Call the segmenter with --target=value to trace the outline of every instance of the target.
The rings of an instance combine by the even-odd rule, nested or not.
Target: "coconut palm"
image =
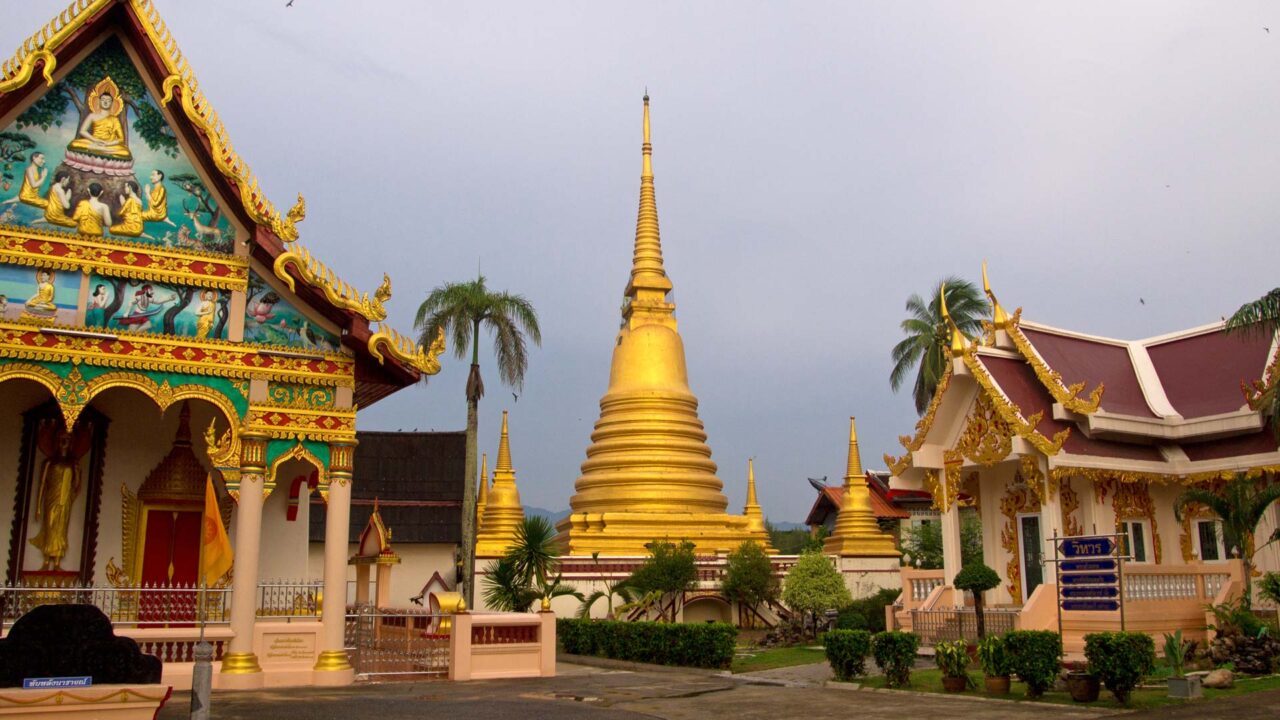
[[[589,619],[592,607],[600,600],[605,600],[607,605],[606,620],[615,620],[614,597],[621,598],[623,604],[634,603],[637,599],[637,593],[629,586],[630,576],[611,580],[604,580],[604,588],[596,590],[586,596],[576,613],[577,617],[581,619]],[[597,568],[597,575],[599,566],[598,559],[600,552],[596,551],[591,554],[593,561]]]
[[[1270,505],[1280,499],[1280,484],[1262,484],[1242,473],[1238,474],[1217,492],[1207,488],[1187,488],[1177,499],[1174,506],[1175,516],[1180,523],[1189,505],[1200,504],[1216,514],[1221,522],[1224,546],[1230,553],[1238,552],[1244,562],[1245,594],[1244,600],[1247,607],[1251,606],[1253,563],[1251,554],[1261,548],[1252,548],[1254,533],[1265,512]],[[1267,542],[1275,542],[1280,535],[1280,528]]]
[[[570,595],[583,599],[575,588],[562,582],[560,573],[552,577],[557,568],[558,547],[555,543],[555,530],[545,517],[527,517],[517,529],[515,540],[503,558],[489,566],[484,594],[485,602],[491,609],[516,612],[527,612],[536,600]]]
[[[947,360],[946,352],[949,345],[949,328],[943,316],[939,298],[945,286],[946,306],[952,319],[960,330],[969,336],[977,335],[982,330],[982,321],[988,313],[989,306],[981,291],[974,284],[954,276],[946,278],[936,286],[927,302],[915,293],[910,296],[904,306],[910,315],[899,324],[906,337],[892,348],[893,366],[890,377],[891,387],[896,392],[908,378],[913,368],[918,366],[912,391],[917,413],[923,413],[928,406],[945,371]]]
[[[1280,325],[1280,288],[1275,288],[1257,300],[1242,305],[1227,321],[1225,328],[1229,332],[1273,334]],[[1258,396],[1251,403],[1262,411],[1263,416],[1270,424],[1277,438],[1280,439],[1280,378],[1276,378],[1269,383],[1261,386]]]
[[[464,497],[462,510],[463,592],[468,605],[474,604],[475,517],[476,495],[478,403],[485,392],[479,364],[480,330],[486,327],[493,336],[497,368],[501,381],[517,390],[521,389],[528,362],[526,338],[540,346],[541,338],[536,311],[525,297],[505,292],[495,292],[486,287],[482,274],[473,281],[446,284],[432,290],[417,312],[415,323],[423,346],[429,345],[441,330],[449,338],[456,356],[462,359],[470,349],[471,363],[466,388],[467,413]]]

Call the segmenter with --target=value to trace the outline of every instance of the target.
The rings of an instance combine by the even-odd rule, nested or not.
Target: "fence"
[[[323,594],[323,580],[283,580],[277,579],[258,583],[258,598],[256,616],[260,618],[302,618],[313,619],[321,615]]]
[[[142,585],[135,587],[99,587],[61,588],[14,586],[0,588],[0,620],[7,626],[37,606],[51,604],[90,604],[100,609],[114,625],[136,625],[140,627],[193,626],[202,620],[208,625],[224,625],[230,622],[230,588],[201,589],[193,585],[158,586]]]
[[[422,611],[387,609],[368,606],[348,607],[345,637],[348,654],[359,679],[411,679],[427,676],[447,676],[450,663],[450,616]]]
[[[972,642],[977,642],[977,614],[971,609],[950,609],[946,610],[911,610],[911,631],[920,636],[921,647],[928,647],[938,642],[962,639]],[[984,610],[984,620],[985,630],[988,635],[997,635],[1013,630],[1018,611],[1014,609],[1005,609],[993,608]]]

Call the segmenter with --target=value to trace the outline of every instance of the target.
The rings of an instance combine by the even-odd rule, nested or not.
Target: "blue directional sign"
[[[1096,572],[1103,571],[1108,572],[1117,570],[1117,561],[1113,559],[1091,559],[1089,560],[1065,560],[1060,562],[1060,568],[1062,572]]]
[[[1118,588],[1113,586],[1074,586],[1061,588],[1061,597],[1074,599],[1085,598],[1118,598],[1119,594]]]
[[[1063,540],[1061,544],[1062,555],[1068,558],[1099,557],[1110,555],[1115,548],[1115,542],[1109,537],[1074,537]]]
[[[1060,577],[1064,586],[1083,585],[1115,585],[1118,581],[1118,577],[1116,573],[1094,573],[1090,574],[1067,574]]]
[[[1063,600],[1061,604],[1062,610],[1069,611],[1118,611],[1120,606],[1118,600],[1093,600],[1081,599],[1079,600]]]

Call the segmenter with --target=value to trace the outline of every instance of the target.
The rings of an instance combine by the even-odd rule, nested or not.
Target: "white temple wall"
[[[400,564],[392,566],[391,579],[390,607],[416,608],[409,598],[417,596],[437,571],[451,586],[454,582],[454,559],[455,545],[442,543],[393,543],[393,550],[402,559]],[[310,578],[319,579],[323,577],[324,546],[321,542],[309,543],[307,566]],[[347,565],[348,602],[354,602],[354,583],[356,579],[356,567]],[[374,580],[377,574],[376,566],[370,566],[370,598],[374,598]],[[348,546],[347,557],[352,557],[357,551],[357,545],[353,543]],[[481,593],[476,592],[476,604],[482,606]],[[483,610],[483,606],[472,609]]]
[[[297,476],[307,477],[316,470],[310,463],[299,460],[289,460],[276,469],[275,488],[265,501],[262,512],[261,538],[259,556],[259,581],[309,579],[309,526],[310,498],[304,481],[299,491],[296,520],[290,521],[287,516],[292,483]],[[318,506],[316,510],[323,512],[323,506]],[[316,578],[324,577],[322,572]]]

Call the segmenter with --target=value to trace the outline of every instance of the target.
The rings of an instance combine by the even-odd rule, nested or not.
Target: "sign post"
[[[1062,633],[1062,611],[1107,612],[1119,611],[1121,631],[1125,631],[1125,608],[1123,582],[1123,562],[1130,557],[1121,554],[1121,534],[1074,537],[1060,537],[1056,530],[1053,538],[1056,585],[1059,634]]]

